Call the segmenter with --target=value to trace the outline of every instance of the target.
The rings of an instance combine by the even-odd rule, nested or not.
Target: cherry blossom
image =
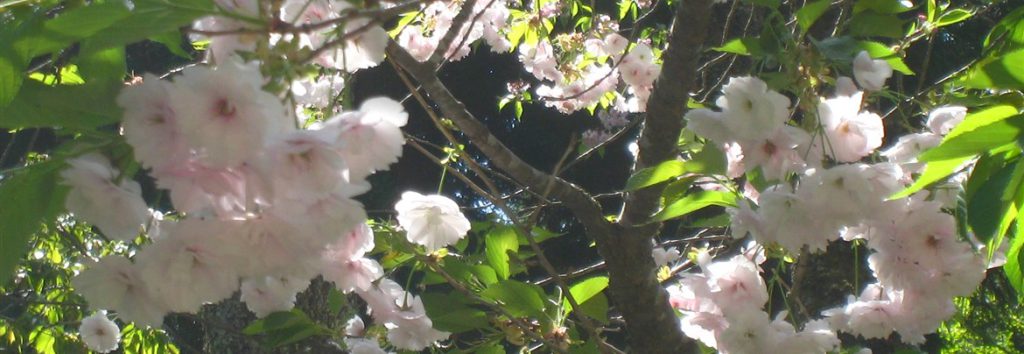
[[[860,51],[853,61],[853,69],[854,77],[859,85],[866,91],[878,91],[883,88],[886,80],[891,76],[893,71],[890,65],[885,60],[872,59],[870,55],[865,51]]]
[[[109,238],[118,240],[131,241],[139,235],[143,225],[147,223],[149,216],[148,208],[141,195],[141,185],[125,176],[120,183],[117,182],[119,172],[111,166],[109,160],[99,154],[91,153],[67,161],[71,168],[61,171],[62,183],[71,187],[65,202],[67,210],[83,220],[94,224]]]
[[[410,191],[404,192],[401,199],[395,206],[398,222],[407,232],[407,238],[411,242],[425,246],[427,251],[431,252],[452,244],[463,238],[470,229],[470,224],[455,202],[448,198],[440,195],[424,195]]]
[[[79,327],[79,336],[89,349],[101,353],[107,353],[118,349],[120,338],[120,330],[118,326],[106,316],[106,311],[97,311],[97,312],[83,319]]]

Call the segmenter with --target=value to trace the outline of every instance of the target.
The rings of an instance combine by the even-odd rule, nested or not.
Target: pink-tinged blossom
[[[404,192],[401,199],[395,206],[399,225],[406,230],[406,237],[411,242],[425,246],[427,251],[431,252],[452,244],[463,238],[470,229],[470,223],[453,200],[440,195],[424,195],[410,191]]]
[[[70,167],[60,172],[62,183],[71,187],[65,202],[66,209],[77,217],[98,227],[109,238],[118,240],[131,241],[139,235],[143,225],[147,223],[149,216],[148,208],[141,195],[141,186],[126,175],[120,183],[115,182],[119,173],[102,154],[90,153],[67,161]]]
[[[139,274],[146,279],[153,279],[146,284],[151,294],[166,304],[172,312],[197,312],[202,304],[216,302],[229,297],[239,288],[239,274],[233,260],[237,255],[230,254],[232,250],[223,243],[224,224],[215,221],[197,220],[189,219],[165,226],[169,231],[169,235],[156,240],[138,253],[136,257],[141,270]]]
[[[175,79],[174,84],[179,89],[171,91],[170,97],[181,131],[189,146],[203,163],[211,167],[234,167],[251,158],[267,144],[274,135],[293,129],[290,120],[286,118],[285,108],[277,97],[261,89],[263,79],[255,67],[230,61],[213,68],[197,66],[184,71],[183,75]]]
[[[298,130],[281,136],[266,149],[263,170],[271,182],[275,194],[292,198],[309,199],[335,192],[345,180],[348,170],[347,166],[334,137],[327,132],[315,130]]]
[[[872,59],[870,55],[865,51],[861,51],[855,58],[853,62],[853,69],[854,77],[863,89],[867,91],[878,91],[883,88],[887,79],[892,75],[893,71],[890,65],[885,60]]]
[[[107,353],[118,349],[120,338],[120,330],[117,325],[106,316],[106,311],[97,311],[97,312],[83,319],[79,327],[79,336],[83,343],[91,350],[100,353]]]
[[[387,97],[376,97],[363,102],[358,111],[347,112],[329,119],[320,129],[333,135],[342,148],[339,149],[349,169],[348,177],[350,181],[361,180],[375,171],[388,169],[389,165],[397,161],[405,141],[400,128],[407,123],[408,115],[400,103]]]
[[[389,279],[383,278],[375,286],[368,290],[357,290],[357,294],[366,302],[372,315],[377,322],[384,323],[388,331],[388,341],[397,348],[411,350],[421,350],[432,345],[436,342],[447,338],[451,334],[433,329],[431,320],[427,317],[423,303],[419,296],[415,296],[403,290],[400,285]]]
[[[347,293],[357,290],[367,290],[372,286],[372,282],[384,276],[383,269],[378,262],[370,258],[366,258],[361,256],[352,258],[342,258],[330,255],[325,252],[323,268],[321,271],[325,279],[334,282],[336,287],[342,292]]]
[[[402,47],[415,59],[422,62],[428,60],[434,51],[437,45],[436,38],[431,38],[424,36],[422,27],[418,25],[409,25],[400,33],[397,39],[398,44]]]
[[[940,203],[923,201],[919,197],[891,202],[887,218],[875,222],[867,244],[876,251],[869,258],[868,263],[882,285],[900,288],[929,289],[938,296],[943,294],[947,297],[968,295],[979,285],[984,276],[986,267],[982,256],[975,253],[973,248],[967,243],[959,241],[956,236],[956,222],[953,216],[942,212]]]
[[[745,308],[751,306],[758,309],[768,301],[768,294],[758,266],[745,256],[737,255],[726,261],[713,262],[703,268],[708,280],[709,289],[713,300],[727,316],[734,311],[741,311]]]
[[[563,75],[558,69],[558,63],[554,55],[554,50],[550,43],[546,40],[541,40],[535,45],[524,43],[519,46],[519,59],[524,64],[524,68],[539,80],[546,80],[558,82],[562,79]]]
[[[309,244],[301,249],[312,251],[317,251],[325,245],[334,242],[344,235],[345,230],[351,230],[366,220],[366,214],[362,204],[343,193],[337,192],[313,198],[293,199],[276,199],[273,207],[266,209],[265,214],[269,220],[287,221],[288,227],[297,233],[292,237],[296,243],[300,241]]]
[[[281,311],[290,311],[294,306],[297,293],[307,288],[310,282],[306,279],[283,276],[258,276],[245,279],[241,282],[240,300],[246,303],[247,308],[259,318],[264,317],[271,313]]]
[[[234,167],[211,167],[194,160],[188,160],[153,170],[152,175],[157,178],[157,185],[170,192],[171,200],[177,210],[185,212],[211,212],[220,216],[234,216],[246,213],[263,200],[269,192],[267,186],[254,169],[245,164]]]
[[[139,272],[139,268],[126,258],[112,255],[103,258],[98,262],[87,262],[86,269],[77,275],[72,281],[75,290],[87,300],[92,307],[114,310],[122,320],[133,322],[137,325],[159,327],[165,314],[170,311],[162,302],[154,298]]]
[[[881,146],[884,135],[884,129],[881,117],[874,113],[859,111],[862,100],[862,92],[851,96],[839,96],[829,99],[822,100],[818,107],[818,117],[825,133],[825,137],[816,139],[815,144],[827,154],[840,162],[855,162],[868,155]]]
[[[932,133],[944,136],[950,132],[953,128],[962,122],[965,118],[968,110],[962,106],[944,106],[935,109],[931,112],[929,114],[926,124],[928,126]]]
[[[135,158],[141,162],[143,166],[155,168],[179,161],[188,157],[188,150],[177,123],[177,115],[169,100],[170,92],[179,88],[150,74],[145,74],[142,83],[125,87],[117,97],[117,104],[125,110],[122,122],[122,132],[127,143],[132,146]]]
[[[603,43],[603,48],[604,52],[608,55],[618,55],[624,52],[629,43],[628,39],[623,36],[613,32],[609,34],[604,38]]]
[[[740,145],[743,152],[743,163],[747,171],[757,167],[761,167],[763,176],[768,180],[784,180],[789,173],[802,172],[806,165],[802,156],[810,149],[811,136],[800,128],[783,125],[776,130],[768,139],[753,141],[741,141]]]

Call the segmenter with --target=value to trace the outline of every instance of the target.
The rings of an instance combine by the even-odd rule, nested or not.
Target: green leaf
[[[498,301],[514,316],[529,316],[539,318],[544,317],[544,292],[539,286],[525,283],[513,280],[504,280],[487,287],[480,295],[491,300]]]
[[[958,157],[945,160],[930,161],[926,164],[923,172],[913,184],[905,189],[889,197],[889,199],[897,199],[905,197],[917,192],[936,182],[944,179],[955,172],[967,162],[972,157],[967,156],[963,157]]]
[[[988,49],[997,44],[1000,50],[1011,50],[1024,46],[1024,7],[1019,7],[1002,18],[993,28],[983,42],[984,47]]]
[[[59,173],[63,165],[63,160],[52,160],[28,166],[24,169],[3,177],[0,181],[0,250],[0,286],[6,285],[20,260],[24,258],[29,249],[29,241],[33,233],[39,230],[41,224],[53,221],[63,210],[67,188],[59,184]]]
[[[40,127],[60,127],[81,131],[90,130],[100,126],[117,122],[121,119],[122,112],[115,102],[120,85],[113,86],[102,82],[71,86],[67,85],[49,86],[30,79],[24,83],[15,100],[7,107],[0,109],[0,127],[7,129],[14,129]]]
[[[455,333],[463,332],[479,328],[483,328],[489,325],[487,314],[483,311],[469,306],[468,299],[456,292],[446,293],[427,292],[422,294],[421,297],[428,316],[431,320],[434,328],[440,330]]]
[[[1004,230],[1001,226],[1005,214],[1012,213],[1011,217],[1016,215],[1016,210],[1011,205],[1013,200],[1003,200],[1003,194],[1011,187],[1015,196],[1018,186],[1011,183],[1015,175],[1024,171],[1018,167],[1019,162],[1014,162],[1007,165],[987,179],[967,203],[967,217],[968,223],[974,231],[979,240],[985,242],[994,237],[1000,236]]]
[[[151,36],[149,39],[163,45],[173,54],[181,58],[190,60],[192,59],[192,55],[184,50],[183,44],[184,44],[181,32],[177,30],[171,31]]]
[[[1002,267],[1011,285],[1016,291],[1019,297],[1024,297],[1024,266],[1024,251],[1024,223],[1017,221],[1015,234],[1006,256],[1006,262]],[[1017,220],[1024,220],[1024,207],[1017,214]]]
[[[636,6],[633,0],[621,0],[619,3],[618,19],[622,21],[630,11],[631,7]]]
[[[496,283],[498,279],[496,272],[493,268],[485,265],[469,264],[454,258],[445,258],[443,267],[452,277],[461,281],[469,282],[475,279],[484,284],[489,284]],[[445,283],[444,279],[439,276],[437,283]]]
[[[935,27],[941,27],[950,25],[964,21],[970,18],[973,14],[972,12],[962,9],[953,9],[941,15],[935,23]]]
[[[732,53],[740,55],[758,55],[763,53],[758,38],[751,38],[745,37],[743,38],[737,38],[730,40],[721,46],[711,49],[720,52]]]
[[[761,6],[774,9],[779,7],[780,6],[782,1],[780,0],[744,0],[747,2],[752,4]]]
[[[980,62],[970,69],[965,78],[963,83],[966,87],[988,89],[994,88],[999,89],[1024,89],[1024,66],[1020,65],[1024,62],[1024,49],[1018,49],[1000,56]]]
[[[904,26],[907,21],[902,19],[895,15],[878,13],[873,11],[867,11],[856,14],[848,23],[849,34],[856,36],[867,37],[873,37],[875,36],[893,38],[902,38],[905,33]]]
[[[700,151],[692,155],[690,160],[686,162],[693,173],[714,174],[725,175],[728,166],[727,157],[723,151],[713,144],[705,144]]]
[[[510,226],[503,225],[494,228],[487,233],[485,237],[485,253],[488,262],[494,270],[497,276],[501,279],[508,279],[510,275],[510,267],[509,262],[510,258],[508,252],[517,253],[519,244],[515,229]]]
[[[16,96],[22,83],[23,78],[24,60],[8,46],[4,45],[0,45],[0,109],[7,106]]]
[[[1022,136],[1024,129],[1024,115],[1015,115],[951,137],[947,136],[939,145],[922,153],[918,158],[921,161],[927,161],[944,160],[952,158],[975,155],[1013,142]]]
[[[570,287],[569,291],[577,303],[581,305],[595,296],[600,294],[607,288],[609,280],[607,276],[595,276],[576,283]],[[563,304],[566,314],[572,311],[569,301],[565,299]]]
[[[686,215],[697,210],[710,206],[736,206],[736,196],[732,193],[717,191],[700,191],[687,195],[667,206],[652,217],[651,222],[660,222]]]
[[[914,73],[894,51],[888,46],[878,42],[868,41],[860,41],[859,44],[861,49],[865,50],[873,58],[884,60],[889,64],[892,69],[906,75],[914,75]]]
[[[976,129],[1013,116],[1018,113],[1017,108],[1011,105],[1004,104],[988,107],[973,113],[967,114],[963,122],[959,124],[947,134],[946,139],[951,139]]]
[[[818,0],[805,5],[796,13],[797,20],[802,32],[807,32],[814,23],[829,9],[832,0]]]
[[[325,329],[314,322],[304,313],[298,309],[294,309],[289,311],[274,312],[263,318],[255,321],[241,331],[248,335],[263,335],[262,342],[267,347],[277,347],[297,342],[312,336],[321,335],[325,335],[330,332]]]
[[[586,301],[580,304],[579,312],[603,324],[608,324],[609,322],[608,314],[607,314],[609,306],[607,298],[603,293],[597,293]]]
[[[858,13],[869,10],[883,14],[896,14],[908,11],[912,7],[905,6],[901,0],[858,0],[854,6],[854,12]]]
[[[88,82],[100,81],[115,85],[122,85],[127,71],[125,51],[124,47],[114,47],[89,53],[79,57],[77,61],[80,73],[85,77]],[[88,44],[83,44],[83,46],[88,46]]]
[[[88,48],[83,48],[83,53],[95,50],[99,50],[111,47],[122,46],[173,31],[177,31],[180,27],[191,24],[195,19],[216,13],[217,9],[212,0],[134,0],[135,6],[128,17],[121,19],[111,26],[96,33]]]
[[[688,162],[677,160],[669,160],[661,163],[656,166],[642,169],[633,174],[627,181],[624,190],[627,191],[633,191],[667,181],[689,172],[693,172],[693,168],[690,168]]]

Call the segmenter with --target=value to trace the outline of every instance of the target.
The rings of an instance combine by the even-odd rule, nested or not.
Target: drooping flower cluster
[[[745,253],[724,261],[711,262],[707,254],[698,257],[703,273],[685,275],[678,285],[669,288],[671,305],[682,313],[681,326],[685,334],[725,353],[821,353],[838,348],[839,342],[834,331],[822,320],[810,321],[800,332],[785,320],[787,313],[783,310],[773,321],[763,309],[769,298],[759,265]]]
[[[749,235],[760,244],[780,248],[791,254],[824,250],[830,241],[862,239],[873,252],[867,260],[877,282],[869,285],[858,298],[851,296],[847,305],[823,312],[827,319],[810,321],[804,330],[819,334],[843,331],[871,338],[885,338],[895,331],[907,343],[919,343],[955,310],[951,298],[968,294],[981,282],[985,272],[984,260],[969,243],[958,240],[953,216],[944,212],[940,201],[926,200],[929,192],[921,192],[909,198],[887,200],[890,196],[906,187],[912,174],[921,171],[915,157],[923,150],[936,145],[954,125],[963,120],[966,110],[961,107],[943,107],[930,114],[927,124],[932,132],[906,136],[893,147],[880,154],[891,162],[868,164],[858,163],[881,147],[885,131],[879,115],[862,110],[864,94],[847,77],[837,80],[836,96],[819,101],[815,118],[820,130],[812,134],[789,124],[789,99],[769,89],[760,79],[745,77],[730,79],[716,103],[721,110],[699,109],[687,113],[688,129],[722,146],[733,165],[741,166],[748,172],[760,168],[761,177],[783,183],[747,193],[753,200],[740,200],[736,208],[728,208],[733,236],[740,239]],[[755,290],[764,287],[752,266],[725,266],[718,262],[703,266],[703,275],[686,275],[677,288],[670,288],[675,306],[683,311],[683,327],[686,334],[727,353],[765,352],[780,345],[779,332],[792,333],[792,326],[778,318],[770,322],[769,315],[759,310],[768,297]],[[864,90],[879,91],[892,72],[885,61],[873,60],[862,52],[853,63],[856,80]],[[834,335],[821,337],[781,352],[823,352],[836,344]],[[733,289],[737,301],[722,301],[721,289]],[[757,310],[743,310],[743,303],[754,304]],[[733,279],[725,288],[718,279]],[[731,332],[735,322],[740,333]]]
[[[404,140],[400,128],[406,124],[407,114],[399,103],[388,98],[369,98],[357,110],[344,112],[306,130],[295,128],[293,117],[276,96],[260,89],[263,79],[255,67],[228,60],[215,67],[191,67],[169,82],[149,76],[140,84],[125,88],[117,101],[124,109],[123,134],[159,187],[167,190],[179,215],[149,228],[151,241],[130,259],[112,254],[90,265],[74,279],[74,286],[94,307],[115,310],[121,319],[155,327],[167,312],[196,312],[203,304],[220,301],[241,290],[241,298],[257,316],[292,309],[297,294],[306,288],[312,278],[320,274],[344,292],[357,292],[369,303],[393,303],[394,311],[379,307],[372,310],[400,348],[419,350],[448,335],[434,330],[421,305],[407,307],[404,289],[383,278],[382,266],[366,255],[375,245],[362,205],[352,198],[370,189],[366,177],[398,160]],[[131,241],[150,217],[138,185],[128,176],[120,176],[104,157],[92,153],[69,161],[70,168],[62,174],[72,188],[69,209],[113,238]],[[379,291],[381,282],[390,282],[387,292]],[[431,218],[425,225],[435,227]]]

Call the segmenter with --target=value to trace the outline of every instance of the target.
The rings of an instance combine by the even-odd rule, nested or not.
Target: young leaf
[[[1016,115],[1006,119],[1000,120],[954,136],[945,138],[940,145],[926,151],[919,156],[920,161],[927,161],[943,160],[958,157],[975,155],[1016,141],[1024,132],[1024,115]]]
[[[656,166],[642,169],[633,174],[627,181],[624,190],[627,191],[633,191],[667,181],[688,172],[693,172],[687,161],[673,160],[669,160],[661,163]]]
[[[962,9],[953,9],[941,15],[935,23],[935,27],[941,27],[950,25],[964,21],[970,18],[973,14],[969,11]]]
[[[688,195],[670,204],[653,216],[651,222],[660,222],[686,215],[690,213],[708,206],[736,206],[736,196],[731,193],[719,191],[700,191]]]
[[[901,191],[889,197],[889,199],[897,199],[905,197],[917,192],[930,185],[945,178],[955,172],[969,160],[971,159],[971,156],[965,156],[963,157],[957,157],[943,160],[931,161],[925,165],[924,171],[912,185]]]
[[[517,252],[519,244],[515,229],[510,226],[498,226],[487,233],[485,237],[485,251],[488,262],[500,279],[508,279],[510,275],[509,257],[508,252]]]

